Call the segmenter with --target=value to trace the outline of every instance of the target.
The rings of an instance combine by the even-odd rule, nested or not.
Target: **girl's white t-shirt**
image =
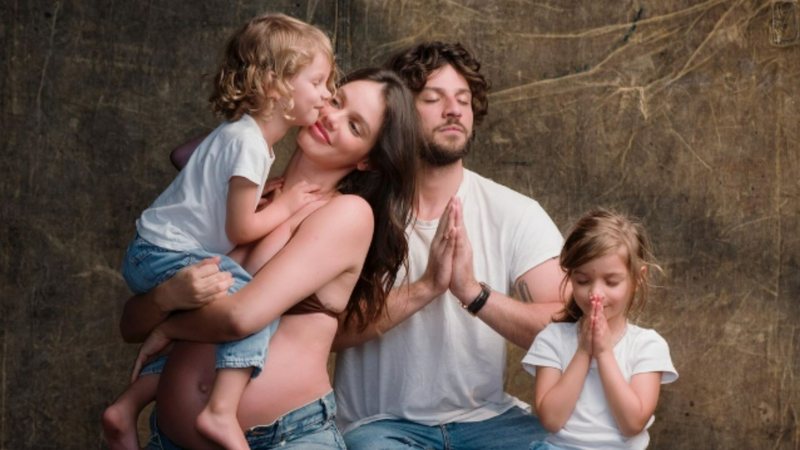
[[[635,436],[629,437],[622,435],[608,406],[598,371],[596,359],[592,359],[589,371],[573,413],[560,431],[547,437],[546,442],[565,449],[645,449],[650,441],[647,430],[654,421],[653,415],[644,430]],[[678,377],[670,356],[668,344],[656,331],[639,327],[629,323],[623,336],[614,348],[614,354],[624,378],[629,382],[634,374],[653,372],[662,372],[661,384],[673,383]],[[552,367],[564,372],[578,349],[578,327],[576,323],[552,323],[539,333],[522,362],[526,370],[535,376],[536,366]]]
[[[225,231],[229,182],[232,176],[243,177],[258,185],[258,192],[262,191],[274,157],[258,125],[252,117],[246,114],[234,122],[226,122],[217,127],[195,150],[184,168],[162,194],[142,214],[136,224],[137,230],[142,238],[160,247],[176,251],[196,249],[203,249],[211,253],[225,254],[234,248]],[[253,198],[253,209],[257,206],[259,197]]]

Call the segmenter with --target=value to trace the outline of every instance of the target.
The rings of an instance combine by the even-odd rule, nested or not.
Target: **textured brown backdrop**
[[[419,39],[461,40],[479,55],[494,86],[488,118],[467,165],[539,200],[564,231],[585,210],[597,204],[619,208],[644,218],[667,274],[641,322],[658,329],[669,341],[681,379],[663,389],[650,448],[800,449],[800,366],[799,183],[800,55],[797,3],[735,0],[566,1],[556,0],[382,0],[145,2],[12,0],[0,3],[2,130],[0,253],[2,257],[2,333],[0,349],[0,448],[103,448],[98,416],[123,387],[136,347],[123,344],[116,327],[126,289],[117,269],[136,216],[175,176],[166,156],[171,147],[215,125],[205,103],[207,82],[201,76],[213,69],[226,36],[247,18],[266,10],[283,11],[319,25],[333,37],[343,69],[382,62],[388,53]],[[509,390],[530,400],[531,382],[518,363],[522,352],[513,351],[509,359]]]

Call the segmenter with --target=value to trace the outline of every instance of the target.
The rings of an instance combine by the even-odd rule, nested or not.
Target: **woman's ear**
[[[363,159],[357,163],[356,168],[357,170],[362,171],[366,171],[371,170],[371,167],[367,158]]]

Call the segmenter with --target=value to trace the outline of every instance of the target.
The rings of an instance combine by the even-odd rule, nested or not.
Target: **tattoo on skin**
[[[517,290],[518,296],[521,301],[525,303],[532,303],[533,301],[531,294],[525,281],[521,281],[517,283]]]

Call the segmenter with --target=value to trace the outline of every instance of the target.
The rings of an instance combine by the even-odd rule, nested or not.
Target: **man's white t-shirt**
[[[335,373],[335,388],[339,420],[345,431],[376,420],[400,418],[427,425],[485,420],[501,414],[516,405],[527,408],[526,404],[504,392],[503,386],[506,363],[506,340],[486,324],[463,309],[458,299],[448,291],[384,335],[365,344],[338,352]],[[463,219],[473,252],[475,278],[508,295],[517,278],[541,263],[558,255],[562,244],[562,237],[556,225],[536,201],[466,169],[457,194],[463,205]],[[439,221],[416,221],[407,231],[409,238],[409,281],[418,281],[427,266],[430,244]],[[398,273],[398,285],[406,280],[405,273]]]
[[[654,420],[654,416],[650,418],[644,430],[631,438],[622,435],[608,406],[598,371],[596,359],[592,359],[589,372],[572,414],[562,429],[546,438],[546,442],[565,449],[645,449],[650,441],[647,430]],[[624,335],[614,347],[614,354],[624,378],[629,382],[634,374],[653,372],[661,372],[661,384],[673,383],[678,377],[670,357],[668,344],[656,331],[628,324]],[[522,362],[525,369],[535,376],[536,366],[552,367],[564,372],[578,349],[578,328],[576,323],[552,323],[539,333]]]
[[[137,230],[142,238],[160,247],[177,251],[201,248],[213,253],[226,254],[235,247],[225,232],[229,179],[234,176],[243,177],[258,185],[258,193],[262,190],[274,157],[258,125],[252,117],[246,114],[237,121],[223,123],[204,139],[194,152],[184,168],[168,187],[140,217],[137,221]],[[253,209],[257,206],[259,199],[257,195],[253,200]]]

